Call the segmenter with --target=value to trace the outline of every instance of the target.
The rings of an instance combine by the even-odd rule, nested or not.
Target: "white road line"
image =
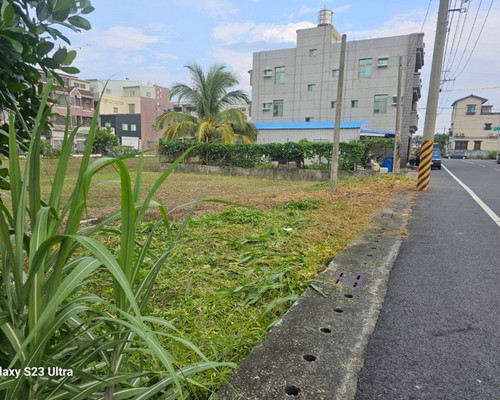
[[[449,170],[444,166],[443,165],[444,170],[450,174],[452,178],[454,178],[470,195],[476,202],[486,213],[500,228],[500,217],[493,212],[472,190],[461,181]]]
[[[495,168],[495,171],[499,171],[500,173],[500,169]]]

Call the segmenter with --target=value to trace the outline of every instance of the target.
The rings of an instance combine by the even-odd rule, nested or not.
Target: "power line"
[[[472,50],[464,66],[460,72],[457,76],[457,77],[461,75],[464,71],[470,60],[473,54],[478,43],[490,13],[493,4],[493,0],[491,0],[486,16],[484,20],[477,38]]]
[[[500,86],[493,86],[491,87],[487,87],[473,88],[469,88],[451,89],[445,91],[476,91],[489,90],[493,90],[500,89]]]
[[[420,32],[421,33],[422,33],[428,16],[432,2],[432,0],[430,0],[428,5],[427,10],[425,15],[424,20],[421,27]]]

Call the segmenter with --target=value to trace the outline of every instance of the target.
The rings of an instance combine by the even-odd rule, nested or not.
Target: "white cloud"
[[[281,43],[296,43],[296,30],[314,27],[316,25],[310,22],[289,23],[285,25],[269,24],[257,24],[250,22],[243,22],[241,23],[230,23],[216,26],[212,31],[212,34],[215,39],[226,44],[232,44],[244,42],[247,43],[266,42]]]
[[[106,47],[127,50],[140,50],[146,47],[147,45],[159,42],[159,37],[146,34],[140,29],[132,27],[122,26],[113,26],[103,33],[99,40],[99,44]]]

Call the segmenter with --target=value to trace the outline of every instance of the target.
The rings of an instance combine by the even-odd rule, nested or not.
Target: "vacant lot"
[[[313,277],[324,268],[337,252],[344,248],[363,230],[369,226],[372,214],[390,200],[396,192],[413,190],[415,183],[413,179],[384,175],[368,179],[342,181],[336,194],[328,192],[328,183],[318,183],[174,173],[165,183],[156,196],[157,201],[166,205],[176,219],[173,230],[183,231],[179,242],[158,278],[156,288],[147,312],[171,321],[185,339],[192,341],[211,360],[241,362],[244,358],[308,285]],[[102,218],[119,207],[119,191],[116,183],[117,175],[111,168],[96,176],[88,205],[88,217]],[[232,371],[228,368],[201,375],[199,380],[207,389],[194,386],[190,389],[195,398],[209,398],[211,390],[216,390]],[[167,347],[177,356],[179,366],[195,361],[197,356],[180,343],[166,342]],[[141,176],[145,187],[151,187],[159,175],[157,159],[148,158]],[[193,212],[192,202],[202,198],[228,200],[252,207],[239,207],[210,203],[200,203]],[[50,179],[56,172],[56,160],[43,160],[48,172],[42,186],[46,196],[50,190]],[[167,232],[159,228],[153,244],[158,255],[167,249]],[[74,159],[66,178],[70,188],[76,181],[78,159]],[[101,237],[110,249],[117,246],[117,238],[108,233]],[[133,180],[137,167],[137,160],[130,160],[129,165]],[[182,228],[182,220],[190,211],[194,217]],[[146,234],[153,226],[146,224],[142,228]],[[177,208],[183,204],[191,204],[183,208]]]

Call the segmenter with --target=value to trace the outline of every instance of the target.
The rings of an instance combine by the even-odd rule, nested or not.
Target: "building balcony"
[[[418,120],[419,120],[417,111],[411,111],[409,124],[409,128],[412,133],[416,132],[418,129]]]

